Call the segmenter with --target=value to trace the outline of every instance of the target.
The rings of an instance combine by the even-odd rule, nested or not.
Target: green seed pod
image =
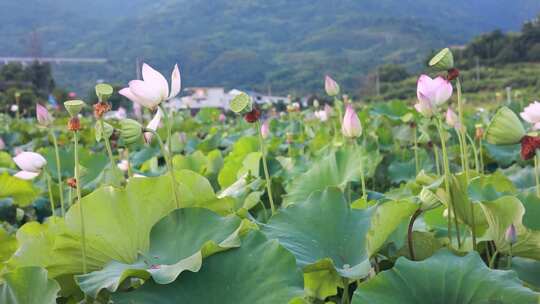
[[[126,144],[132,144],[136,143],[140,141],[142,136],[142,127],[140,123],[135,120],[131,119],[125,119],[120,122],[121,139],[122,138]]]
[[[64,106],[70,115],[72,117],[76,117],[80,112],[85,105],[85,102],[81,100],[71,100],[64,102]]]
[[[113,94],[113,88],[111,85],[104,83],[100,83],[95,86],[95,90],[96,96],[97,96],[99,101],[107,101],[109,97]]]
[[[229,105],[231,110],[236,113],[239,114],[244,114],[252,111],[252,100],[250,96],[245,93],[242,92],[236,96],[232,99]]]
[[[105,122],[103,122],[103,128],[102,130],[102,125],[98,120],[95,125],[95,137],[97,142],[100,142],[102,138],[103,139],[108,140],[111,136],[114,130],[113,126]]]
[[[488,143],[498,145],[507,145],[519,143],[526,134],[524,127],[516,114],[507,107],[501,107],[496,113],[489,124],[485,132],[485,138]]]
[[[453,55],[450,49],[448,48],[444,48],[435,55],[429,62],[429,66],[438,70],[445,71],[447,71],[453,68],[454,68],[454,60]]]

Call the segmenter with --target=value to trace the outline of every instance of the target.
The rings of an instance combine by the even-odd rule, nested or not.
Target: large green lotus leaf
[[[522,224],[522,218],[526,210],[520,200],[513,196],[504,196],[496,200],[481,203],[482,208],[486,216],[489,226],[488,235],[495,243],[499,252],[505,253],[509,253],[511,248],[512,255],[539,260],[540,260],[540,231],[529,229]],[[515,225],[517,233],[517,241],[510,249],[510,244],[506,241],[505,234],[507,229],[511,224]]]
[[[129,264],[134,263],[138,258],[138,253],[148,251],[150,231],[153,225],[175,208],[169,175],[152,178],[134,178],[129,180],[125,189],[108,186],[100,188],[83,198],[87,246],[87,262],[89,271],[97,270],[113,260]],[[17,235],[20,247],[10,261],[10,267],[27,266],[41,266],[47,268],[53,278],[62,274],[74,274],[83,272],[80,246],[80,204],[73,205],[66,214],[65,220],[54,218],[45,224],[31,223],[24,225]],[[219,212],[232,208],[235,200],[227,198],[217,199],[206,178],[187,170],[176,171],[182,207],[204,207]]]
[[[382,158],[378,151],[368,151],[362,147],[358,147],[348,146],[331,153],[319,161],[313,163],[312,167],[308,171],[294,179],[292,183],[287,190],[288,194],[285,197],[285,205],[303,201],[312,193],[316,191],[322,191],[328,187],[338,187],[343,190],[349,182],[359,182],[363,169],[366,178],[373,176],[378,165],[381,162]]]
[[[234,144],[232,150],[225,158],[223,167],[220,172],[218,176],[218,180],[219,184],[222,188],[226,188],[232,184],[237,180],[237,176],[238,172],[243,166],[243,162],[245,157],[250,153],[259,151],[259,142],[257,137],[242,137]]]
[[[388,167],[388,176],[391,182],[397,184],[401,182],[405,182],[415,178],[417,174],[416,169],[416,162],[414,157],[406,161],[401,161],[398,159],[394,160]],[[432,162],[425,151],[426,150],[420,150],[418,154],[419,154],[419,170],[432,171],[433,167],[434,167]]]
[[[187,169],[198,173],[205,176],[209,176],[218,174],[223,165],[223,159],[219,150],[214,150],[205,155],[200,151],[196,151],[189,155],[183,155],[179,154],[174,156],[172,160],[175,170],[183,169]]]
[[[23,180],[13,176],[11,176],[6,172],[0,175],[0,199],[5,198],[13,198],[14,204],[23,207],[30,205],[39,195],[39,190],[33,186],[32,181]]]
[[[60,291],[60,287],[56,281],[47,278],[47,272],[45,269],[38,267],[22,267],[3,275],[4,283],[0,287],[0,303],[5,304],[55,304],[58,292]]]
[[[528,285],[533,287],[535,290],[540,291],[540,261],[517,257],[513,257],[511,266],[514,271],[516,271],[520,279],[527,283]]]
[[[0,273],[3,267],[4,262],[8,260],[15,251],[17,248],[17,242],[16,238],[9,234],[8,234],[4,228],[0,226]]]
[[[370,230],[372,217],[376,208],[364,209],[360,210],[351,208],[345,200],[342,193],[336,188],[330,188],[322,192],[315,192],[304,202],[292,205],[282,210],[272,217],[268,223],[262,227],[262,231],[270,238],[279,240],[281,244],[295,255],[298,265],[306,272],[325,270],[335,270],[340,276],[353,279],[359,279],[366,276],[371,268],[367,243],[367,237]]]
[[[508,166],[515,162],[519,160],[520,150],[520,144],[512,145],[495,145],[487,143],[483,143],[483,144],[487,151],[487,154],[495,161],[499,164],[503,166]]]
[[[186,272],[171,284],[161,285],[149,280],[140,288],[132,292],[113,294],[114,303],[121,304],[144,304],[209,303],[232,304],[250,304],[303,303],[296,298],[303,296],[303,283],[301,274],[297,269],[293,255],[284,248],[276,241],[269,241],[259,231],[252,231],[243,238],[241,247],[216,254],[206,259],[203,266],[199,272]]]
[[[76,276],[76,281],[84,292],[95,298],[101,289],[106,288],[110,291],[115,292],[121,282],[132,275],[145,279],[151,276],[158,284],[167,284],[173,282],[184,270],[197,271],[201,268],[203,258],[220,251],[239,246],[240,244],[241,220],[237,216],[222,217],[209,210],[201,208],[185,208],[175,210],[157,223],[152,229],[150,236],[150,247],[148,252],[143,254],[134,264],[127,264],[115,261],[106,265],[104,269],[84,275]]]
[[[524,206],[525,209],[525,213],[522,219],[523,225],[528,228],[533,230],[540,231],[540,199],[537,194],[535,188],[534,190],[521,192],[518,197]]]
[[[511,180],[515,187],[521,190],[527,190],[536,187],[535,180],[534,167],[523,167],[523,168],[516,164],[506,169],[500,170],[504,176]]]
[[[452,203],[458,219],[470,227],[474,224],[476,233],[480,236],[487,228],[488,224],[480,206],[476,201],[471,201],[468,191],[468,182],[464,173],[452,175],[450,186],[452,195]],[[489,186],[493,185],[488,183]],[[480,195],[479,198],[483,198]]]
[[[374,278],[360,285],[353,297],[353,304],[367,303],[374,304],[406,304],[429,303],[462,304],[471,303],[506,303],[537,304],[540,295],[523,286],[514,271],[490,270],[475,251],[463,257],[456,256],[444,248],[424,261],[414,262],[403,257],[399,258],[392,269],[380,273]]]
[[[499,171],[493,174],[489,175],[485,175],[476,177],[469,181],[467,189],[468,194],[471,200],[476,202],[487,201],[491,201],[503,196],[513,194],[517,191],[511,180],[510,180]]]

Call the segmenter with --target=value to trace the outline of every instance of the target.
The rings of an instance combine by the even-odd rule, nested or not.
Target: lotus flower
[[[129,168],[129,164],[128,160],[122,159],[122,161],[121,159],[117,165],[118,169],[119,169],[124,172],[127,172]]]
[[[145,128],[153,131],[156,131],[159,126],[160,125],[163,114],[160,108],[159,107],[156,113],[152,119],[148,124]],[[144,134],[144,138],[146,143],[150,143],[151,140],[153,136],[153,132],[145,132]]]
[[[15,178],[16,177],[27,180],[31,180],[39,175],[42,169],[47,163],[44,157],[37,153],[33,152],[22,152],[12,159],[21,170],[15,174]]]
[[[19,108],[18,105],[14,104],[12,104],[10,108],[11,112],[17,112]]]
[[[269,137],[270,133],[270,129],[269,122],[271,121],[267,120],[261,125],[261,131],[260,129],[261,135],[264,139],[265,139]]]
[[[163,75],[145,63],[142,68],[142,74],[143,80],[133,80],[129,82],[129,87],[121,89],[119,93],[134,102],[142,106],[152,109],[156,108],[161,102],[173,98],[180,93],[181,81],[178,65],[175,65],[171,76],[171,82],[170,93],[169,90],[169,84]]]
[[[1,137],[0,138],[0,151],[5,149],[5,143]]]
[[[512,244],[516,243],[517,239],[517,235],[515,226],[513,225],[515,224],[511,224],[507,229],[505,233],[505,238],[508,243]]]
[[[520,113],[521,118],[530,123],[533,124],[533,128],[536,130],[540,129],[540,102],[536,101],[524,108],[523,112]]]
[[[416,110],[423,115],[429,117],[433,114],[437,107],[443,104],[451,97],[453,89],[451,83],[447,80],[440,76],[434,79],[433,79],[426,75],[421,75],[418,80],[417,85],[417,92],[418,102],[415,106]]]
[[[339,94],[340,90],[340,88],[337,82],[329,76],[327,75],[325,78],[325,89],[326,93],[330,96],[336,96]]]
[[[226,121],[226,117],[225,114],[221,113],[220,113],[219,117],[219,121],[221,122],[225,122]]]
[[[317,110],[314,114],[316,118],[317,117],[321,122],[324,122],[328,120],[328,115],[326,111],[322,110],[318,111]]]
[[[351,104],[347,104],[345,113],[342,124],[342,134],[346,137],[352,138],[360,136],[362,132],[362,127],[359,119]]]
[[[133,116],[139,120],[143,119],[142,118],[142,106],[140,104],[136,103],[134,103],[133,106]]]
[[[127,117],[127,112],[125,108],[123,107],[119,107],[116,112],[115,111],[114,117],[119,120],[126,119]]]
[[[460,126],[459,119],[457,115],[452,109],[453,108],[448,108],[447,112],[446,113],[446,121],[448,125],[454,128],[458,129]]]
[[[53,121],[53,119],[46,107],[42,106],[41,104],[37,103],[36,106],[36,117],[38,122],[41,126],[46,127],[50,125]]]

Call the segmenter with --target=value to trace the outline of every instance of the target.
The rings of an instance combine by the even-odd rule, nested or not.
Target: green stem
[[[361,182],[362,198],[366,200],[367,202],[367,193],[365,176],[363,162],[360,162],[360,178]],[[357,148],[357,142],[355,138],[353,138],[352,141],[354,147]]]
[[[344,278],[343,279],[343,292],[341,302],[343,304],[348,304],[350,303],[349,294],[349,284],[348,279]]]
[[[416,171],[416,175],[418,175],[420,166],[419,162],[418,151],[417,132],[417,131],[416,127],[413,127],[413,131],[414,149],[415,165]]]
[[[118,176],[123,176],[123,174],[117,165],[110,145],[109,139],[105,134],[105,130],[104,123],[102,118],[100,118],[99,121],[101,127],[102,133],[102,138],[104,142],[111,165],[111,170],[115,170],[118,174]]]
[[[126,151],[127,165],[128,173],[128,177],[131,178],[133,177],[133,172],[131,167],[130,158],[129,149],[127,148],[124,150]]]
[[[273,199],[271,183],[271,180],[269,175],[269,171],[267,165],[266,154],[266,150],[265,146],[264,139],[261,132],[261,126],[260,121],[257,121],[257,131],[259,135],[260,147],[262,156],[264,175],[265,173],[266,184],[271,210],[272,215],[274,215],[275,211],[275,207]]]
[[[507,267],[509,269],[511,269],[512,265],[512,244],[510,244],[509,255],[508,254]]]
[[[470,143],[473,150],[474,156],[475,165],[475,169],[479,174],[480,172],[480,166],[479,159],[478,150],[476,147],[474,140],[467,134],[467,137]]]
[[[434,143],[433,148],[435,159],[436,171],[438,176],[440,177],[441,176],[440,167],[439,152],[438,145],[437,147]]]
[[[472,200],[470,200],[469,205],[470,205],[471,219],[471,232],[473,244],[473,250],[476,250],[477,241],[476,238],[476,231],[475,216],[474,205]],[[467,134],[467,136],[471,144],[475,157],[475,167],[478,172],[478,166],[479,166],[478,162],[477,151],[474,142],[471,137]]]
[[[51,178],[49,173],[47,171],[46,175],[48,191],[50,204],[51,210],[51,216],[54,216],[55,205],[54,203],[52,191]]]
[[[177,185],[174,173],[173,168],[171,157],[166,148],[161,137],[160,136],[156,131],[148,129],[145,129],[144,132],[149,132],[153,133],[156,137],[160,146],[163,155],[165,159],[167,168],[169,172],[169,174],[171,178],[171,185],[173,189],[174,196],[176,205],[176,208],[180,208],[180,202],[178,192],[176,185]]]
[[[172,126],[171,121],[172,117],[172,113],[171,112],[171,117],[169,117],[168,113],[162,105],[159,106],[163,114],[164,122],[165,126],[166,124],[167,134],[167,148],[170,154],[171,152],[172,154],[172,139],[171,141],[172,135]]]
[[[79,154],[78,156],[78,135],[79,137],[78,131],[73,131],[74,139],[74,158],[75,168],[74,173],[76,182],[76,186],[77,202],[79,206],[81,226],[81,245],[83,274],[87,273],[86,248],[86,241],[85,224],[84,217],[83,206],[81,202],[82,196],[81,192],[80,179]]]
[[[483,150],[483,145],[481,137],[479,140],[479,150],[480,168],[480,174],[484,175],[484,167]]]
[[[499,253],[499,252],[497,249],[491,258],[491,260],[489,262],[489,267],[492,269],[494,269],[495,264],[494,266],[496,260]]]
[[[61,170],[61,165],[60,161],[59,152],[56,135],[54,133],[52,129],[49,130],[50,134],[52,138],[55,152],[56,163],[56,167],[58,182],[58,188],[59,192],[61,209],[61,214],[63,218],[65,214],[64,199],[63,184]]]
[[[450,186],[450,177],[451,179],[448,157],[446,147],[446,138],[444,134],[442,121],[439,117],[437,127],[441,141],[441,145],[443,157],[443,166],[445,179],[445,188],[448,198],[448,233],[450,244],[452,243],[451,228],[451,220],[452,214],[454,215],[456,234],[458,243],[458,247],[461,247],[460,235],[458,223],[454,205],[452,201],[452,198]]]
[[[462,97],[462,93],[461,82],[460,77],[456,77],[456,86],[458,105],[458,110],[459,120],[461,125],[460,130],[463,139],[463,154],[465,167],[464,169],[467,179],[469,175],[468,152],[468,145],[466,139],[467,130],[466,127],[464,117],[464,107]]]
[[[536,186],[537,197],[539,197],[540,199],[540,173],[539,169],[540,161],[539,156],[537,151],[534,157],[534,166]]]

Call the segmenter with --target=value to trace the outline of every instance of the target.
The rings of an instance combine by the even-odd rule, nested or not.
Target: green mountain
[[[141,0],[95,0],[91,1],[47,0],[27,0],[23,1],[1,1],[0,6],[0,56],[38,54],[46,56],[89,57],[104,57],[110,61],[104,65],[54,65],[53,69],[58,85],[86,91],[98,79],[122,84],[135,77],[136,58],[141,58],[168,75],[176,61],[180,64],[185,86],[198,85],[217,85],[264,90],[270,87],[273,92],[298,94],[321,89],[323,74],[329,73],[352,91],[359,87],[363,75],[375,67],[384,63],[401,63],[410,68],[418,67],[432,50],[443,46],[464,43],[479,33],[499,29],[506,31],[519,29],[524,21],[534,17],[540,10],[540,0],[441,0],[340,0],[336,1],[312,0],[220,0],[204,1],[182,0],[157,0],[152,2]],[[30,31],[37,32],[33,39],[28,39]]]

